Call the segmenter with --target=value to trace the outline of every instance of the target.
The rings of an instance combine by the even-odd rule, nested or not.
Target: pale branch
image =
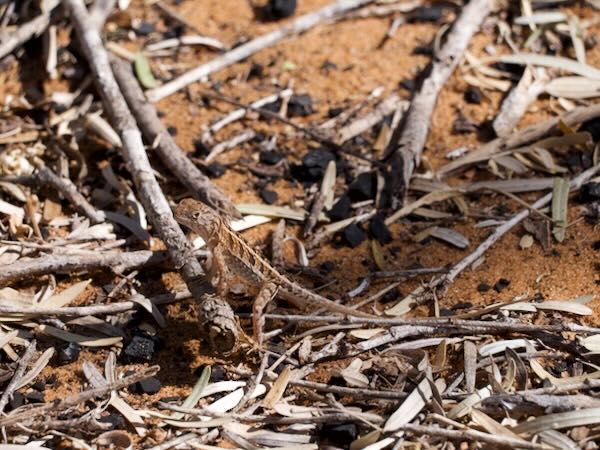
[[[102,30],[104,24],[111,13],[116,3],[116,0],[95,0],[89,10],[90,19],[94,27],[99,30]]]
[[[491,11],[491,0],[471,0],[464,8],[448,35],[446,41],[431,63],[430,69],[420,88],[413,98],[405,119],[401,123],[400,128],[394,130],[395,139],[391,140],[386,153],[386,157],[388,168],[388,188],[393,203],[402,203],[415,168],[419,165],[431,124],[431,119],[439,93],[459,62],[471,39]]]
[[[18,365],[10,382],[4,390],[0,399],[0,414],[2,414],[7,404],[14,392],[18,387],[24,375],[28,365],[35,353],[36,347],[36,341],[32,340],[28,345],[26,351],[20,359]]]
[[[185,153],[176,143],[158,117],[156,109],[146,98],[128,63],[113,55],[108,56],[116,79],[127,102],[147,142],[153,145],[155,151],[164,164],[189,191],[195,197],[231,217],[240,218],[240,214],[229,198],[208,179],[190,160]]]
[[[547,447],[541,444],[532,443],[523,439],[515,438],[498,434],[491,434],[471,429],[452,430],[434,426],[427,426],[421,425],[407,424],[401,426],[400,430],[419,435],[426,435],[435,436],[449,440],[479,442],[483,442],[497,446],[501,446],[511,448],[536,449],[544,449]]]
[[[305,388],[320,392],[326,392],[341,395],[347,395],[355,400],[360,399],[376,399],[399,400],[405,400],[408,394],[401,392],[390,390],[369,389],[363,388],[352,388],[304,380],[296,380],[292,379],[288,382],[291,385]]]
[[[589,333],[600,333],[600,328],[566,323],[550,325],[493,321],[458,319],[447,317],[438,318],[406,319],[395,317],[384,318],[377,317],[373,318],[348,316],[344,317],[325,315],[298,315],[276,314],[264,314],[265,319],[279,320],[289,322],[317,322],[343,324],[356,324],[380,326],[407,326],[422,327],[427,326],[442,329],[454,329],[467,333],[499,333],[514,332],[534,334],[543,332],[558,333],[566,332]],[[249,314],[240,314],[240,317],[245,317]]]
[[[205,445],[217,439],[219,435],[219,430],[215,428],[206,433],[202,434],[199,432],[192,432],[182,435],[158,445],[150,448],[147,450],[167,450],[173,448],[182,448],[181,445],[191,441],[190,445],[195,444],[201,445],[203,444]]]
[[[520,120],[526,112],[528,107],[543,93],[548,82],[549,78],[544,68],[532,69],[527,67],[520,81],[511,91],[502,103],[500,110],[493,122],[493,128],[497,136],[502,137],[506,137],[510,136]]]
[[[109,269],[117,273],[144,266],[161,264],[167,261],[167,255],[163,252],[142,251],[126,252],[109,251],[111,252],[92,252],[81,254],[48,255],[35,258],[23,258],[5,267],[0,272],[0,285],[32,278],[51,273],[55,274],[59,273],[68,274],[75,272],[88,272],[100,269]]]
[[[383,120],[387,116],[398,111],[405,112],[409,107],[410,103],[401,99],[397,94],[392,94],[381,102],[369,113],[354,120],[339,130],[336,134],[335,142],[341,145],[353,138],[372,128]]]
[[[577,107],[561,115],[545,121],[534,124],[505,138],[498,138],[483,145],[477,149],[468,153],[463,157],[449,163],[438,170],[437,175],[443,178],[457,173],[470,167],[474,164],[489,160],[494,154],[518,148],[539,140],[558,131],[558,127],[559,123],[564,123],[567,127],[572,127],[594,119],[600,116],[600,103],[587,106]]]
[[[41,12],[41,14],[30,21],[22,25],[13,33],[8,34],[8,37],[0,43],[0,60],[28,41],[33,38],[41,35],[49,26],[51,14],[53,9],[60,4],[60,1],[54,1],[48,8],[47,10]]]
[[[141,134],[123,96],[112,72],[108,56],[98,32],[91,24],[89,15],[82,0],[64,0],[71,14],[71,18],[83,51],[93,75],[104,105],[113,126],[117,130],[123,144],[120,150],[131,174],[143,205],[148,215],[149,220],[163,242],[174,265],[179,271],[195,298],[201,299],[206,292],[203,272],[199,262],[192,254],[190,244],[174,218],[170,206],[157,181],[144,147]]]
[[[190,84],[201,80],[211,74],[240,61],[263,49],[273,45],[286,37],[304,32],[320,23],[354,9],[372,2],[374,0],[339,0],[318,10],[299,17],[288,24],[237,47],[205,64],[199,66],[171,81],[161,86],[147,91],[147,97],[152,102],[156,102],[182,89]]]
[[[248,107],[242,107],[232,111],[223,117],[212,123],[202,134],[202,141],[207,144],[212,143],[212,136],[224,127],[241,119],[246,115],[249,109]],[[290,89],[286,89],[274,94],[272,94],[254,101],[247,106],[253,108],[261,108],[269,104],[273,103],[282,98],[293,95],[293,91]]]
[[[92,205],[86,199],[78,190],[76,186],[70,179],[66,178],[60,177],[47,167],[38,163],[34,176],[36,180],[45,185],[52,187],[60,193],[78,210],[89,218],[93,224],[105,223],[106,219],[104,212],[98,210]]]

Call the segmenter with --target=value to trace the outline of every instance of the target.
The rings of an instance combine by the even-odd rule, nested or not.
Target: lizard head
[[[187,227],[201,236],[206,242],[218,232],[223,223],[221,218],[217,212],[208,206],[201,202],[190,198],[181,201],[177,206],[174,213],[175,218],[177,222]]]

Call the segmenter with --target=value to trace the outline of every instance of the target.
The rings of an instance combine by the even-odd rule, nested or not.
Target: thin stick
[[[361,324],[365,325],[419,327],[428,326],[443,329],[460,329],[468,332],[483,333],[506,332],[537,333],[546,332],[559,333],[567,331],[585,333],[600,333],[600,328],[567,323],[551,325],[505,322],[443,318],[404,319],[400,318],[374,318],[349,316],[342,318],[338,316],[298,315],[272,314],[264,314],[265,319],[279,320],[293,322],[317,322],[347,324]],[[250,314],[239,314],[240,317],[246,317]]]
[[[60,4],[60,1],[54,1],[46,11],[42,11],[40,15],[28,22],[20,26],[14,33],[10,33],[6,39],[0,44],[0,59],[2,59],[29,40],[42,34],[47,28],[50,22],[50,16],[53,9]]]
[[[25,352],[19,361],[18,366],[9,384],[5,389],[0,399],[0,414],[2,414],[10,398],[20,383],[28,365],[35,353],[36,347],[36,341],[32,340],[27,347]]]
[[[532,443],[522,439],[516,439],[512,437],[499,435],[494,435],[470,429],[456,430],[451,430],[433,426],[428,426],[407,424],[400,427],[400,429],[409,432],[420,435],[429,435],[441,437],[447,439],[463,441],[484,442],[511,448],[546,449],[545,445]]]
[[[97,224],[105,222],[106,218],[104,212],[100,211],[93,207],[79,191],[73,182],[67,178],[60,177],[51,170],[45,166],[38,164],[37,169],[34,175],[39,182],[45,185],[50,186],[59,192],[77,209],[88,217],[92,223]]]
[[[431,65],[431,70],[418,92],[414,97],[402,127],[401,135],[398,140],[393,139],[388,147],[389,183],[390,192],[397,197],[393,199],[398,203],[403,203],[403,198],[408,188],[413,173],[420,161],[425,145],[433,113],[439,92],[458,64],[472,36],[476,33],[491,10],[491,0],[472,0],[463,7],[463,11],[454,24],[445,43]],[[399,136],[399,129],[395,129],[394,135]]]
[[[401,99],[397,94],[392,94],[381,102],[369,113],[352,121],[337,132],[335,141],[340,145],[370,129],[383,120],[386,116],[391,114],[398,110],[403,112],[407,110],[410,103]]]
[[[539,68],[535,70],[527,67],[520,81],[511,91],[502,103],[500,110],[493,122],[493,127],[498,137],[507,137],[511,135],[514,129],[531,104],[536,100],[539,95],[543,93],[548,82],[549,78],[544,68]]]
[[[280,114],[261,107],[255,107],[251,105],[243,103],[217,92],[212,92],[204,91],[203,96],[223,101],[248,110],[257,112],[265,117],[273,119],[281,122],[292,127],[318,142],[338,152],[347,154],[353,157],[375,164],[379,164],[379,162],[347,150],[343,147],[327,137],[312,129],[299,124],[285,117]]]
[[[215,440],[216,440],[219,434],[219,429],[213,429],[208,432],[202,435],[198,433],[194,432],[187,433],[181,436],[179,436],[171,440],[150,448],[147,450],[167,450],[171,448],[175,447],[193,440],[193,442],[189,445],[196,444],[206,444]]]
[[[217,120],[209,126],[207,130],[202,135],[202,141],[206,143],[211,143],[213,135],[226,126],[234,122],[243,118],[248,112],[249,108],[243,107],[232,111],[220,119]],[[268,104],[274,103],[281,98],[292,95],[293,91],[290,89],[286,89],[279,92],[256,100],[248,105],[253,108],[261,108]]]
[[[533,125],[528,127],[505,138],[499,138],[492,141],[469,153],[463,157],[449,163],[438,170],[437,175],[441,177],[446,177],[459,171],[464,170],[472,165],[482,161],[487,161],[490,157],[496,153],[518,148],[532,142],[537,141],[557,131],[559,123],[563,123],[569,127],[586,122],[600,116],[600,104],[592,104],[594,105],[578,107],[561,115]]]
[[[0,427],[22,424],[29,422],[41,415],[56,414],[66,409],[95,398],[101,397],[113,391],[118,390],[155,375],[160,370],[160,366],[152,366],[142,369],[138,372],[100,388],[92,389],[51,402],[39,406],[22,412],[16,412],[0,419]]]
[[[193,256],[190,243],[175,220],[170,207],[157,181],[144,148],[141,134],[121,92],[111,69],[107,53],[103,46],[99,33],[92,26],[83,0],[65,0],[84,53],[94,76],[99,93],[113,125],[118,132],[123,144],[121,148],[122,155],[131,173],[142,203],[154,228],[167,248],[169,256],[195,298],[203,300],[206,293],[203,271],[198,260]]]
[[[129,64],[113,55],[109,55],[109,59],[115,76],[124,96],[142,131],[148,143],[157,143],[155,150],[160,158],[168,168],[186,187],[193,196],[231,217],[240,218],[240,214],[227,196],[210,181],[189,159],[186,154],[176,143],[164,126],[157,115],[156,108],[148,102],[133,73]]]
[[[111,13],[116,3],[116,0],[95,0],[93,4],[89,10],[90,18],[96,29],[101,30],[103,27],[106,20]]]
[[[458,275],[478,259],[493,245],[512,229],[530,215],[531,209],[527,208],[520,211],[504,223],[498,226],[490,236],[486,239],[471,253],[462,259],[449,270],[447,274],[441,276],[435,279],[426,286],[421,286],[412,291],[401,303],[408,299],[423,298],[427,291],[436,292],[438,295],[446,291]],[[579,189],[581,185],[596,175],[600,170],[600,163],[583,172],[571,180],[570,185],[571,190]],[[532,208],[538,210],[546,206],[552,200],[552,193],[548,193],[540,198],[530,206]],[[386,312],[393,314],[395,306]]]
[[[286,37],[304,32],[320,23],[358,7],[372,2],[372,0],[339,0],[314,12],[301,16],[280,28],[252,40],[245,44],[240,46],[209,62],[200,66],[157,88],[147,91],[147,97],[153,103],[182,89],[190,84],[201,80],[209,75],[230,65],[243,60],[260,50],[275,44]]]
[[[329,385],[324,383],[313,382],[305,380],[292,380],[288,381],[290,385],[307,388],[312,390],[350,396],[353,400],[362,399],[377,399],[400,400],[406,399],[407,395],[406,393],[395,391],[377,390],[358,388],[352,388],[333,385]]]
[[[4,267],[0,273],[0,285],[40,276],[50,273],[60,273],[69,274],[76,271],[82,271],[87,272],[103,268],[110,269],[116,273],[149,265],[154,265],[166,262],[168,256],[163,252],[142,251],[128,252],[112,252],[92,252],[83,254],[50,255],[28,259],[22,259]]]

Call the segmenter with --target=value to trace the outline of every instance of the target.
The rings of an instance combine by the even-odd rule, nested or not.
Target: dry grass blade
[[[424,378],[411,393],[395,412],[389,417],[384,426],[383,432],[393,432],[398,430],[407,424],[417,416],[431,398],[433,394],[429,378]],[[439,391],[445,390],[445,383],[443,379],[439,379],[435,382]]]
[[[554,225],[553,226],[552,233],[557,241],[561,242],[565,239],[567,222],[569,187],[568,180],[561,178],[556,178],[554,183],[552,197],[552,217]]]
[[[589,408],[563,413],[557,413],[540,416],[528,421],[515,426],[511,429],[516,433],[523,434],[533,434],[548,430],[554,430],[579,426],[592,425],[600,423],[600,408]]]

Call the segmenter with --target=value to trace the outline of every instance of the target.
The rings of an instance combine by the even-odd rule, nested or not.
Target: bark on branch
[[[425,145],[431,122],[431,117],[433,113],[439,92],[458,64],[472,36],[476,33],[491,10],[491,0],[471,0],[465,7],[449,33],[445,43],[431,64],[429,74],[413,98],[405,120],[401,122],[401,133],[395,129],[394,136],[400,136],[398,140],[394,139],[386,151],[388,170],[388,188],[394,208],[402,203],[412,175],[420,161]]]
[[[157,142],[155,150],[163,162],[176,177],[183,183],[193,196],[231,217],[240,218],[240,213],[226,196],[190,161],[185,153],[175,142],[158,117],[154,106],[148,102],[137,80],[134,76],[129,64],[115,56],[109,55],[112,68],[123,94],[141,129],[147,142],[151,144]]]

